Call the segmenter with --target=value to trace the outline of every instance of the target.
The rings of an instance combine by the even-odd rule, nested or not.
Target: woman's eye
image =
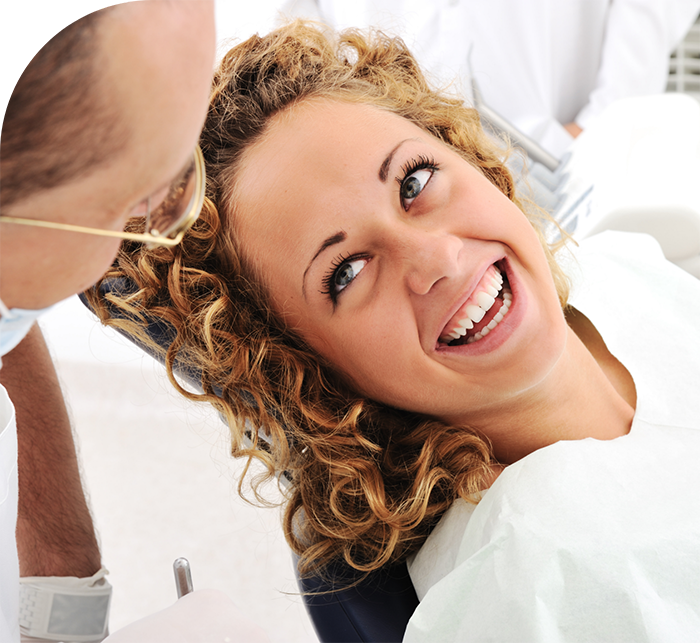
[[[342,264],[335,273],[334,278],[334,289],[335,293],[338,293],[347,287],[357,276],[365,266],[367,263],[367,259],[356,259]]]
[[[432,176],[434,171],[433,169],[418,169],[409,175],[401,182],[400,189],[400,196],[402,205],[407,211],[414,199],[420,194],[427,184]]]
[[[335,307],[339,295],[343,290],[349,286],[370,261],[370,257],[358,257],[356,254],[355,257],[339,257],[333,262],[333,266],[323,278],[323,289],[319,292],[329,298]]]

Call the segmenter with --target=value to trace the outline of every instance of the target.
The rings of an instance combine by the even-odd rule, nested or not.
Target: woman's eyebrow
[[[378,175],[381,182],[385,184],[388,177],[388,171],[394,156],[398,149],[406,142],[410,140],[416,140],[414,139],[404,139],[397,144],[389,153],[380,166]]]
[[[319,255],[329,247],[345,241],[347,235],[344,231],[340,231],[324,240],[319,247],[303,273],[302,290],[304,297],[306,297],[305,288],[305,284],[306,276],[313,263]]]

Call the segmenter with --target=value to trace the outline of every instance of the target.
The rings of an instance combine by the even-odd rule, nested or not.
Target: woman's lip
[[[459,355],[463,354],[473,356],[490,352],[505,342],[507,338],[519,324],[523,315],[523,298],[522,291],[506,257],[493,262],[500,264],[499,269],[504,272],[509,284],[513,297],[512,303],[507,316],[490,333],[479,340],[471,343],[454,346],[449,346],[436,340],[435,351],[446,355],[454,354]]]
[[[443,334],[445,327],[451,319],[456,313],[467,301],[471,297],[487,271],[491,266],[503,261],[507,268],[507,261],[505,256],[500,257],[485,265],[483,269],[476,274],[474,278],[470,281],[468,287],[456,302],[450,309],[444,318],[436,333],[434,346],[438,349],[441,345],[439,339]],[[506,275],[508,273],[506,268]]]

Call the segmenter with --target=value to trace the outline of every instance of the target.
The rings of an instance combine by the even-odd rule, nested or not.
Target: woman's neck
[[[566,351],[552,376],[535,391],[526,396],[501,419],[503,430],[489,433],[498,437],[493,438],[494,453],[501,463],[510,464],[538,449],[561,440],[574,440],[589,437],[603,440],[612,439],[627,434],[631,427],[636,405],[636,390],[631,376],[627,370],[609,351],[602,338],[591,322],[578,311],[572,309],[566,313],[569,330]]]
[[[566,316],[569,326],[574,332],[591,354],[616,391],[634,412],[637,402],[635,385],[632,377],[623,364],[618,361],[610,352],[600,334],[587,317],[574,308],[570,308]]]

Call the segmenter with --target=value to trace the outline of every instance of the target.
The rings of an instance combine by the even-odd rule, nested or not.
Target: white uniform
[[[471,49],[471,65],[485,103],[539,142],[555,156],[560,156],[572,140],[562,125],[573,121],[583,128],[604,108],[618,98],[664,92],[667,79],[669,55],[685,34],[700,11],[700,0],[440,0],[287,0],[285,11],[294,15],[320,18],[337,28],[376,26],[402,36],[422,65],[441,85],[457,79],[457,88],[467,97],[471,96],[468,58]]]
[[[657,243],[647,236],[607,232],[583,241],[578,252],[582,276],[576,280],[572,304],[593,322],[611,352],[628,368],[637,389],[637,406],[630,434],[613,440],[562,441],[539,450],[506,468],[475,509],[459,501],[443,518],[411,565],[411,575],[421,601],[407,629],[406,642],[429,641],[691,641],[700,633],[700,517],[697,496],[700,485],[700,332],[700,281],[664,260]]]
[[[18,482],[17,473],[17,440],[14,408],[4,387],[0,386],[0,641],[11,643],[19,640],[18,606],[19,602],[19,568],[15,538],[15,529],[17,513]]]

